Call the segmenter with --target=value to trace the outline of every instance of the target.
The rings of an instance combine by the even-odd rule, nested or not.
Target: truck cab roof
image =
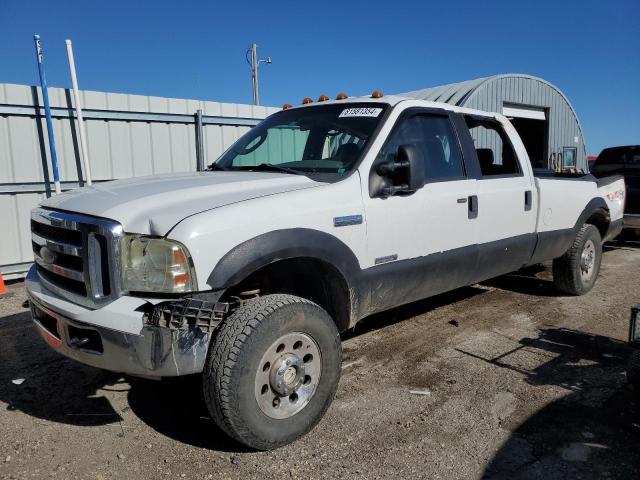
[[[409,103],[413,106],[429,108],[436,108],[456,112],[487,117],[502,117],[502,115],[496,112],[490,112],[456,106],[448,103],[423,100],[397,95],[386,95],[379,98],[373,98],[370,96],[355,96],[340,100],[315,101],[305,104],[291,106],[287,109],[295,109],[312,108],[325,105],[343,105],[369,103],[374,104],[385,104],[394,107],[402,103]]]

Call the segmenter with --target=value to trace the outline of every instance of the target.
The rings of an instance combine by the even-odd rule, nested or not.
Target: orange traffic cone
[[[3,277],[2,272],[0,272],[0,295],[1,295],[6,293],[6,289]]]

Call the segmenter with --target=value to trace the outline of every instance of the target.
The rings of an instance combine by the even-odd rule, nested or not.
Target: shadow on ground
[[[556,386],[566,390],[567,395],[545,407],[516,428],[486,468],[484,478],[491,479],[555,479],[578,478],[592,479],[613,478],[636,479],[640,468],[640,392],[634,391],[626,384],[625,365],[629,352],[628,344],[610,338],[567,329],[547,328],[540,330],[539,337],[521,339],[518,349],[537,351],[550,359],[529,372],[510,364],[509,354],[490,359],[483,359],[496,367],[518,371],[526,375],[525,381],[534,386]]]
[[[25,312],[0,318],[0,401],[6,403],[8,411],[20,411],[38,419],[65,424],[84,426],[116,425],[123,420],[122,411],[117,411],[108,397],[114,392],[127,395],[128,406],[137,417],[158,432],[176,440],[199,447],[222,451],[241,452],[247,450],[220,431],[210,417],[201,394],[200,377],[195,376],[159,381],[130,378],[79,364],[52,351],[40,337],[32,323],[29,314]],[[25,379],[19,386],[12,381]]]
[[[554,284],[549,270],[543,264],[539,264],[524,268],[516,272],[482,282],[483,285],[517,293],[536,296],[552,297],[567,296],[559,291]]]
[[[488,292],[487,290],[473,286],[461,288],[426,299],[412,303],[390,310],[369,316],[358,323],[352,329],[348,330],[341,335],[342,341],[352,338],[377,330],[429,312],[446,305],[451,305],[456,303]]]
[[[156,431],[174,440],[202,448],[232,452],[242,452],[248,450],[230,438],[218,428],[209,414],[202,395],[199,375],[158,381],[132,378],[82,365],[53,352],[40,337],[31,321],[29,313],[25,312],[0,318],[0,336],[2,343],[0,350],[0,400],[8,405],[7,409],[23,412],[38,419],[65,424],[87,426],[116,425],[123,420],[123,411],[117,411],[113,405],[121,402],[112,402],[107,398],[113,392],[127,395],[127,406],[139,419]],[[373,316],[343,336],[347,338],[370,332],[446,305],[467,299],[487,291],[476,287],[467,287]],[[24,379],[22,384],[16,385],[11,380]]]
[[[628,231],[624,231],[621,235],[612,241],[607,243],[602,247],[604,252],[615,250],[635,250],[640,248],[640,236],[634,234]]]

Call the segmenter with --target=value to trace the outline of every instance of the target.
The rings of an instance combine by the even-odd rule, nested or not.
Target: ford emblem
[[[40,250],[39,252],[40,256],[45,263],[48,264],[52,264],[56,259],[56,254],[44,245]]]

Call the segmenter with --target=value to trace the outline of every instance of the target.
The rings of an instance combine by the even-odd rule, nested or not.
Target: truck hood
[[[157,235],[165,235],[179,222],[189,216],[208,210],[243,201],[280,193],[323,185],[302,175],[298,175],[264,172],[234,171],[236,172],[205,172],[161,175],[126,179],[100,183],[66,192],[49,198],[42,203],[43,207],[91,215],[111,219],[121,223],[126,232]]]

